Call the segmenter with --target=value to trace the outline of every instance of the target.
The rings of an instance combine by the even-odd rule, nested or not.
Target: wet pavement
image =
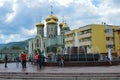
[[[35,73],[120,73],[120,65],[114,66],[98,66],[94,67],[96,66],[92,67],[87,67],[89,66],[85,67],[86,66],[82,67],[42,67],[42,69],[38,69],[40,68],[35,65],[33,65],[29,63],[27,63],[27,68],[26,69],[22,69],[22,67],[20,63],[18,68],[18,66],[16,66],[16,63],[8,63],[7,66],[9,67],[5,68],[4,65],[5,64],[0,64],[0,72],[14,72],[18,73],[22,72]]]

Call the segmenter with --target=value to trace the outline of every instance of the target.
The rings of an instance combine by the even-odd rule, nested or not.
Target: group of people
[[[39,66],[40,70],[43,64],[44,66],[45,58],[45,57],[40,54],[36,53],[35,56],[35,64]]]
[[[26,53],[24,51],[21,55],[21,60],[20,59],[19,56],[16,56],[15,59],[16,65],[18,68],[19,65],[20,60],[21,62],[22,66],[22,68],[26,68],[26,60],[27,62],[26,57]],[[5,56],[5,68],[7,68],[8,58],[7,53]]]
[[[19,67],[19,62],[21,62],[23,70],[25,67],[26,69],[27,56],[25,52],[24,51],[21,55],[21,58],[18,56],[15,57],[16,66]],[[38,66],[39,66],[41,70],[42,66],[42,65],[44,65],[44,63],[45,57],[37,53],[36,53],[34,59],[35,57],[35,59],[34,63]],[[7,68],[8,57],[9,56],[5,55],[5,68]]]
[[[36,53],[35,55],[35,59],[34,63],[38,66],[39,66],[40,70],[42,67],[43,64],[44,66],[44,61],[45,57],[40,54]],[[22,68],[26,68],[26,64],[27,58],[25,52],[21,54],[21,58]]]
[[[36,65],[41,69],[44,64],[45,60],[45,57],[43,55],[36,53],[34,57],[34,61],[33,62],[30,58],[30,62],[35,64]],[[21,55],[21,59],[20,57],[16,55],[14,61],[15,59],[16,65],[18,68],[19,66],[19,62],[21,62],[23,70],[25,67],[26,69],[27,56],[25,52],[24,51]],[[64,65],[64,56],[61,56],[59,63],[59,66],[63,67]],[[8,57],[9,56],[5,55],[5,68],[7,68]]]

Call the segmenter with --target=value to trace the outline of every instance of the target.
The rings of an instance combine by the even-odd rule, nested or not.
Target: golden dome
[[[58,19],[57,16],[53,15],[52,13],[51,15],[47,16],[46,21],[47,23],[52,20],[52,21],[55,20],[53,21],[57,23]]]
[[[40,22],[35,25],[38,27],[44,27],[44,24]]]
[[[54,20],[52,19],[48,21],[47,20],[47,24],[54,24],[58,23]]]
[[[67,23],[64,23],[62,27],[64,28],[69,27]]]
[[[64,27],[62,26],[66,23],[63,22],[59,24],[60,27]]]

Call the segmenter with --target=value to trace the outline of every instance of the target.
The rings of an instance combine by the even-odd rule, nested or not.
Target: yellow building
[[[78,33],[79,29],[73,29],[75,30],[67,31],[65,34],[65,44],[66,42],[65,47],[67,47],[78,46],[74,43],[76,42],[75,39],[75,34]]]
[[[116,30],[116,31],[118,35],[118,41],[117,54],[118,58],[120,58],[120,28]]]
[[[115,31],[117,28],[118,30],[118,26],[111,25],[95,24],[90,24],[92,25],[87,25],[71,31],[65,33],[66,38],[65,39],[66,47],[73,46],[82,46],[86,48],[88,54],[89,53],[99,53],[106,54],[108,52],[108,48],[110,48],[111,49],[113,54],[115,54],[119,45],[118,46],[119,41],[118,40],[119,36],[118,35]]]

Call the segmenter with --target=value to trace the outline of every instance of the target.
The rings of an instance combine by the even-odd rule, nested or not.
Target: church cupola
[[[57,16],[53,15],[55,14],[49,14],[51,15],[47,16],[46,20],[47,24],[57,24],[58,20]]]
[[[57,24],[58,20],[57,16],[53,14],[53,7],[51,5],[51,14],[48,16],[47,16],[46,20],[47,24]]]
[[[57,28],[58,22],[57,24],[58,20],[57,15],[56,17],[53,13],[53,7],[51,5],[51,13],[48,17],[47,15],[46,22],[47,32],[47,36],[48,38],[52,38],[57,36]]]
[[[37,30],[37,34],[42,35],[40,36],[44,37],[44,23],[41,22],[41,19],[40,22],[36,24]]]
[[[59,25],[60,29],[60,33],[63,34],[67,31],[69,31],[70,30],[68,25],[64,20],[64,16],[63,19],[63,23],[62,21]]]

